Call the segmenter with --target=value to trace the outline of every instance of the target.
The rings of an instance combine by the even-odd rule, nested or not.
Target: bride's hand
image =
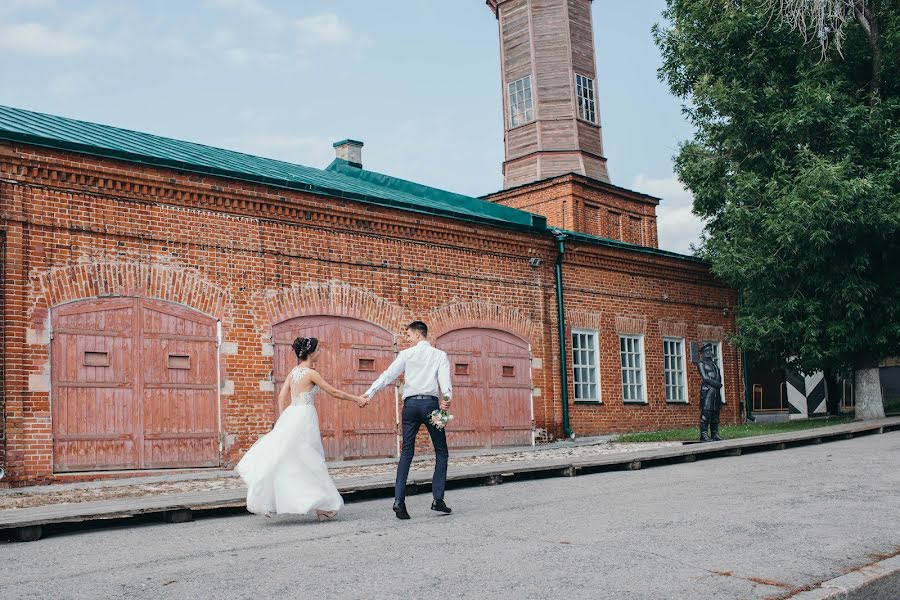
[[[369,402],[368,398],[362,397],[357,397],[356,404],[361,408],[366,406]]]

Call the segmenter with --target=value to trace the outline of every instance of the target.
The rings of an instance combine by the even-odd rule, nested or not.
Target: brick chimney
[[[362,152],[363,142],[350,139],[346,139],[332,144],[336,152],[336,158],[346,161],[352,166],[362,169]]]

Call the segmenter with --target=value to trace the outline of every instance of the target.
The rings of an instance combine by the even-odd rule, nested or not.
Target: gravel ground
[[[86,502],[121,498],[243,488],[243,482],[236,475],[205,479],[179,479],[174,475],[171,481],[143,483],[137,478],[131,483],[98,487],[70,488],[54,491],[50,487],[35,491],[10,492],[0,496],[0,510],[59,504]],[[605,443],[549,449],[538,449],[519,452],[457,457],[451,455],[450,468],[508,463],[578,458],[676,446],[682,445],[676,442],[646,443]],[[392,474],[396,467],[395,462],[360,466],[331,468],[330,473],[335,479]],[[434,465],[433,458],[413,463],[413,472],[430,472]]]

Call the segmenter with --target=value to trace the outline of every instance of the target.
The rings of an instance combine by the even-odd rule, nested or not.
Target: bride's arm
[[[350,394],[337,389],[332,386],[324,380],[318,372],[314,370],[310,370],[310,380],[331,396],[341,400],[345,400],[357,403],[359,406],[363,406],[368,403],[368,400],[362,397]]]
[[[290,388],[292,377],[290,373],[286,378],[280,391],[277,400],[278,405],[279,413],[283,412],[289,402]]]

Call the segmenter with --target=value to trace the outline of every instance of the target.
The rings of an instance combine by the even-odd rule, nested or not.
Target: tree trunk
[[[876,361],[873,367],[871,363],[857,366],[854,377],[855,409],[855,419],[860,420],[873,420],[885,417],[881,388],[879,367]]]
[[[880,100],[881,92],[881,87],[883,55],[880,38],[880,30],[874,9],[865,3],[858,0],[854,8],[854,17],[863,29],[872,53],[872,60],[870,90],[870,104],[874,105]]]

